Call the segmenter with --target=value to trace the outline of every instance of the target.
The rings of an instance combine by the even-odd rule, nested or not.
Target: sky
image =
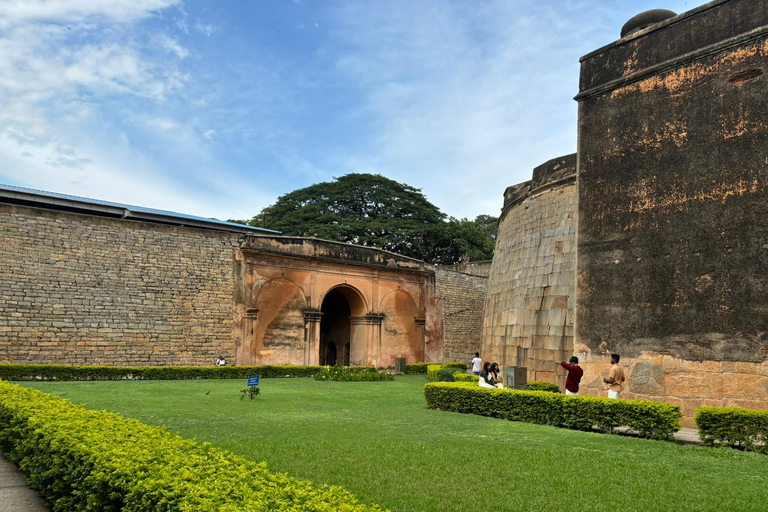
[[[637,12],[663,7],[680,13],[702,5],[704,1],[586,0],[230,0],[0,0],[0,183],[222,219],[249,219],[285,193],[354,172],[379,174],[417,188],[446,214],[459,218],[499,214],[505,187],[531,179],[532,168],[554,157],[575,152],[579,57],[618,39],[621,26]]]

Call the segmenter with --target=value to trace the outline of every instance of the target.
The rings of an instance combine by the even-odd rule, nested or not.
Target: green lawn
[[[164,425],[183,436],[209,442],[255,461],[267,461],[271,469],[320,483],[339,485],[365,499],[395,511],[484,511],[488,510],[575,511],[729,511],[766,510],[768,501],[768,456],[616,436],[586,433],[427,409],[422,392],[426,379],[422,376],[403,376],[392,382],[319,382],[309,379],[264,379],[261,384],[262,395],[252,401],[239,399],[245,380],[31,383],[22,384],[59,395],[96,409],[106,409],[156,425]]]

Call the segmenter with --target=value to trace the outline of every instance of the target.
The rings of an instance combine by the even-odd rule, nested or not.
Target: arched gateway
[[[426,341],[425,330],[427,304],[435,301],[432,295],[434,274],[420,261],[381,250],[313,239],[275,236],[264,237],[254,236],[246,239],[237,253],[235,268],[237,362],[241,365],[372,365],[380,367],[392,367],[396,358],[403,357],[409,362],[421,362],[440,358],[438,342],[433,344],[433,355]]]

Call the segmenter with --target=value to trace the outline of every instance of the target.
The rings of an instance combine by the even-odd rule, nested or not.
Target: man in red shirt
[[[574,396],[578,395],[580,381],[583,375],[583,369],[578,364],[579,360],[576,356],[572,356],[569,361],[570,364],[563,362],[559,364],[568,371],[568,375],[565,386],[566,388],[566,395],[570,396]]]

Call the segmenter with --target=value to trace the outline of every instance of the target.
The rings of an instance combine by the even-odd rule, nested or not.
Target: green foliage
[[[704,445],[713,446],[717,444],[736,447],[744,450],[768,454],[768,410],[749,410],[731,407],[725,408],[702,407],[697,410],[695,419],[699,432],[699,437]]]
[[[521,390],[526,391],[543,391],[557,393],[561,393],[558,385],[549,382],[541,381],[528,381],[526,385],[521,388]]]
[[[432,363],[427,365],[427,371],[426,371],[429,382],[434,382],[439,381],[439,374],[441,370],[446,369],[453,369],[454,373],[459,370],[466,371],[467,366],[465,363],[455,362],[451,362],[447,363]]]
[[[438,382],[454,382],[454,374],[463,370],[455,368],[443,368],[438,371],[437,378]]]
[[[620,426],[627,426],[643,437],[658,439],[669,439],[673,433],[680,429],[681,411],[679,407],[660,402],[636,400],[631,401],[592,397],[574,397],[542,391],[519,391],[481,388],[471,383],[428,383],[424,389],[428,407],[435,409],[503,418],[508,420],[550,425],[580,430],[590,430],[595,426],[600,430],[606,432]]]
[[[346,367],[337,365],[332,367],[323,367],[315,373],[315,380],[322,381],[342,381],[346,382],[375,381],[394,381],[394,375],[376,369],[372,367]]]
[[[152,367],[83,366],[47,365],[28,365],[0,364],[0,379],[13,381],[57,380],[61,381],[78,380],[174,380],[201,379],[236,379],[257,376],[264,378],[291,377],[310,377],[324,367],[318,366],[254,366],[182,367],[174,366]]]
[[[449,365],[454,367],[466,369],[467,365],[465,363],[455,362],[448,362],[444,363],[437,362],[433,362],[429,363],[424,363],[406,364],[406,375],[428,375],[428,367],[434,365]]]
[[[256,396],[260,395],[260,390],[258,386],[249,386],[245,389],[241,390],[241,395],[240,397],[242,401],[246,396],[253,400]]]
[[[275,204],[265,208],[251,220],[248,224],[280,231],[283,235],[313,237],[379,248],[434,263],[447,264],[470,260],[484,260],[492,258],[498,219],[487,215],[479,216],[475,221],[451,219],[446,221],[443,213],[426,199],[419,189],[377,175],[353,173],[337,178],[332,182],[324,182],[294,191],[279,197]]]
[[[381,510],[378,506],[364,506],[356,497],[341,488],[324,486],[298,480],[281,473],[269,473],[265,463],[254,463],[234,454],[172,434],[162,428],[154,427],[104,411],[87,410],[64,399],[0,381],[0,450],[26,473],[29,485],[34,488],[58,510],[76,511],[141,512],[152,510],[171,512],[194,511],[235,512],[245,510],[323,511],[332,510],[360,511]]]
[[[453,376],[455,382],[469,382],[478,383],[480,378],[478,375],[471,374],[459,372],[455,372]]]

